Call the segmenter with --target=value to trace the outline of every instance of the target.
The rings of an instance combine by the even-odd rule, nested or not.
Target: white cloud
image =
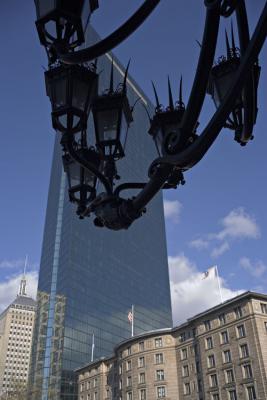
[[[5,259],[1,261],[0,262],[0,268],[6,268],[8,269],[22,267],[24,266],[25,260],[21,259],[9,260]]]
[[[177,200],[171,201],[173,200],[164,200],[164,212],[165,218],[173,219],[172,220],[173,222],[178,223],[179,221],[181,211],[182,207],[182,204]]]
[[[209,246],[209,241],[201,238],[197,238],[199,239],[192,240],[189,244],[191,248],[192,247],[195,248],[199,250],[203,249],[207,249]]]
[[[18,291],[21,278],[21,274],[11,276],[5,281],[0,282],[0,313],[16,298]],[[26,294],[34,298],[36,297],[37,286],[38,280],[38,274],[36,271],[32,271],[26,274],[26,282],[27,280],[26,290]]]
[[[195,315],[208,309],[220,303],[220,297],[217,279],[207,278],[209,279],[203,279],[203,272],[198,271],[197,266],[184,255],[182,254],[175,257],[169,257],[169,266],[171,290],[172,301],[173,319],[174,325],[176,325]],[[224,279],[220,278],[222,296],[224,301],[230,298],[234,297],[243,292],[243,290],[234,291],[227,287]]]
[[[230,249],[231,243],[236,239],[256,239],[260,237],[260,228],[254,218],[250,215],[241,207],[239,207],[229,212],[220,222],[223,228],[219,232],[215,233],[210,233],[191,241],[188,246],[195,248],[199,250],[203,249],[207,249],[213,244],[214,248],[211,252],[211,257],[216,258],[220,256]],[[222,242],[220,245],[214,246],[216,241]]]
[[[231,211],[221,222],[223,228],[217,235],[216,233],[216,238],[220,240],[224,240],[226,238],[250,238],[257,239],[260,235],[260,229],[255,220],[252,216],[245,212],[244,208],[240,207]]]
[[[256,278],[260,278],[264,275],[267,270],[267,266],[260,260],[253,263],[251,261],[248,257],[242,257],[239,262],[241,267],[254,277]]]
[[[228,243],[229,242],[223,242],[222,244],[214,248],[211,253],[211,257],[216,258],[220,256],[230,249],[230,247]]]

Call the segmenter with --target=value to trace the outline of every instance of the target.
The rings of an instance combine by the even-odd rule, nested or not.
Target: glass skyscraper
[[[134,223],[127,231],[111,231],[93,226],[93,218],[81,220],[77,217],[74,206],[69,202],[65,175],[62,169],[61,151],[58,137],[55,143],[45,225],[38,288],[38,303],[32,354],[29,398],[46,400],[51,399],[75,400],[77,391],[74,370],[91,360],[93,350],[94,359],[110,354],[115,344],[131,336],[131,326],[127,318],[128,312],[134,303],[134,335],[145,331],[172,326],[170,294],[162,197],[160,193],[150,204],[145,215]],[[118,172],[121,177],[120,184],[127,181],[146,182],[149,163],[156,157],[153,140],[147,134],[149,122],[144,106],[153,114],[153,105],[130,76],[128,82],[128,97],[132,106],[140,98],[136,104],[133,113],[134,120],[128,133],[125,159],[118,162]],[[103,91],[109,87],[109,79],[112,57],[108,54],[98,59],[98,70],[100,75],[99,92]],[[123,81],[124,67],[114,58],[114,76],[116,85]],[[88,128],[88,142],[93,135],[91,119]],[[90,28],[90,40],[96,40],[96,33]],[[125,196],[134,196],[134,191],[121,193]]]

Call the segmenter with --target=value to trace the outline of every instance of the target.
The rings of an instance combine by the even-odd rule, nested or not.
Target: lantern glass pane
[[[67,129],[67,114],[62,114],[64,115],[61,115],[57,117],[59,122],[63,127]]]
[[[79,164],[75,162],[70,161],[68,166],[69,170],[70,177],[71,183],[71,187],[73,187],[80,184],[81,178],[81,168]]]
[[[82,111],[88,111],[86,110],[85,110],[90,88],[88,86],[88,82],[83,81],[79,79],[78,80],[76,75],[73,79],[73,85],[72,102],[72,106]]]
[[[214,99],[215,104],[217,109],[227,94],[231,87],[235,77],[236,71],[229,71],[228,73],[223,75],[223,76],[215,78]]]
[[[98,112],[98,124],[100,140],[101,141],[117,140],[117,132],[119,116],[119,110],[117,109],[112,109],[110,110],[102,111]]]
[[[86,5],[85,8],[89,9],[89,6],[88,1],[82,0],[61,0],[61,4],[60,8],[69,14],[70,14],[77,17],[81,17],[82,10],[85,2]]]
[[[37,16],[38,19],[43,17],[55,9],[56,5],[56,0],[35,0]]]
[[[124,150],[126,143],[128,127],[128,124],[124,113],[122,112],[121,124],[120,131],[120,141],[123,148]]]
[[[57,110],[58,108],[65,107],[68,105],[67,92],[67,78],[65,77],[61,77],[57,79],[53,79],[51,83],[53,86],[53,97],[52,102],[53,110]]]

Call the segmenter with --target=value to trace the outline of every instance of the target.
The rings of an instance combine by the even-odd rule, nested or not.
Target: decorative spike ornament
[[[179,94],[179,106],[182,106],[183,105],[182,92],[182,74],[180,79]]]
[[[159,100],[155,86],[153,82],[154,81],[151,81],[155,97],[156,102],[156,106],[159,110],[160,109],[160,105]]]
[[[112,57],[111,69],[110,78],[110,82],[109,93],[113,93],[114,91],[114,66],[113,59]]]
[[[171,86],[169,76],[168,77],[168,87],[169,103],[169,108],[172,112],[174,109],[173,97],[172,95]]]
[[[123,84],[123,92],[126,93],[127,91],[127,80],[129,67],[130,65],[131,59],[130,59],[127,65],[125,72]]]
[[[236,47],[233,28],[233,23],[231,20],[231,43],[233,56],[236,57]]]
[[[227,54],[227,58],[228,60],[231,59],[231,50],[228,37],[227,31],[225,29],[225,36],[226,44]]]

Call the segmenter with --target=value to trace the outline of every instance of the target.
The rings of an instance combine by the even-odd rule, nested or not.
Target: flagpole
[[[95,345],[94,340],[94,332],[92,336],[92,340],[91,355],[91,362],[95,361],[94,360],[94,349]]]
[[[223,303],[223,299],[222,294],[220,281],[219,277],[218,268],[216,264],[215,267],[217,280],[219,291],[221,302],[222,303]]]
[[[134,305],[132,305],[132,325],[131,327],[132,329],[131,335],[133,338],[134,334]]]

